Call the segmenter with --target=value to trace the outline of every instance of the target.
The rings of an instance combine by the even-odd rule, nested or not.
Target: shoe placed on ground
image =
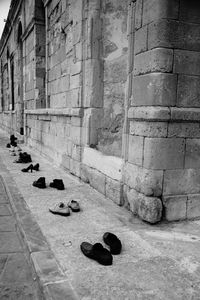
[[[57,188],[59,190],[64,190],[64,185],[62,179],[54,179],[53,182],[50,183],[50,187]]]
[[[32,185],[36,187],[41,188],[41,189],[46,188],[46,186],[45,177],[41,177],[36,181],[34,181]]]
[[[68,207],[74,212],[79,212],[80,211],[80,207],[78,202],[74,200],[72,200],[68,203]]]
[[[104,232],[103,239],[106,245],[107,244],[110,248],[110,252],[115,255],[120,254],[122,247],[121,241],[119,240],[117,236],[109,232],[106,232],[105,234]]]
[[[17,138],[18,137],[13,136],[15,135],[14,134],[10,135],[10,140],[11,144],[15,142],[16,142]]]
[[[9,148],[11,147],[10,143],[7,143],[6,147]]]
[[[19,153],[19,157],[18,161],[16,161],[14,162],[21,163],[27,163],[32,162],[31,155],[25,152],[21,152]]]
[[[49,211],[54,214],[57,214],[63,216],[68,216],[70,215],[70,211],[68,205],[67,207],[64,203],[60,202],[62,203],[56,204],[53,208],[49,208]]]
[[[33,165],[31,164],[26,168],[24,168],[20,171],[25,172],[29,172],[30,169],[31,173],[33,169]]]
[[[85,256],[89,257],[88,258],[96,260],[98,262],[103,265],[111,265],[113,260],[111,253],[105,248],[103,246],[101,243],[97,243],[93,245],[87,242],[83,242],[80,246],[81,250]]]
[[[39,171],[39,163],[38,163],[33,166],[33,170],[38,171]]]

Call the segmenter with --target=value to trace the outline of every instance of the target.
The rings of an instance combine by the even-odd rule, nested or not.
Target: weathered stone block
[[[145,168],[156,169],[179,169],[184,167],[184,162],[185,140],[181,138],[145,138],[144,147],[144,166]]]
[[[187,208],[187,219],[191,219],[193,218],[200,217],[200,194],[190,195],[192,194],[188,195]]]
[[[80,178],[81,176],[81,164],[80,162],[70,158],[70,167],[69,169],[70,173]]]
[[[194,0],[189,1],[189,2],[186,0],[181,0],[180,3],[180,17],[179,15],[180,20],[187,21],[187,22],[196,23],[200,24],[200,6],[198,1]]]
[[[200,34],[200,25],[196,24],[191,24],[180,22],[173,20],[164,20],[162,19],[150,24],[149,23],[148,40],[148,49],[159,47],[174,48],[189,50],[198,51],[200,50],[200,42],[198,38]]]
[[[134,73],[135,75],[139,75],[152,72],[162,72],[167,73],[172,72],[173,60],[173,49],[156,48],[137,55],[135,57]]]
[[[127,203],[128,201],[127,205],[131,211],[135,215],[137,215],[138,209],[138,197],[139,193],[134,189],[129,188],[128,186],[124,185],[124,198],[125,196]]]
[[[179,0],[170,0],[172,1],[165,0],[159,1],[161,0],[144,0],[143,3],[143,24],[146,24],[151,22],[155,20],[155,19],[159,19],[163,18],[168,19],[178,19],[179,9]]]
[[[117,204],[121,206],[122,205],[123,205],[122,185],[120,181],[117,181],[112,179],[108,177],[106,177],[105,195],[112,200]]]
[[[128,113],[128,118],[130,119],[141,120],[145,120],[154,121],[152,120],[159,121],[166,121],[170,120],[170,111],[168,107],[151,107],[147,106],[149,107],[133,107],[129,108]]]
[[[81,174],[81,178],[84,178],[84,181],[88,182],[89,184],[97,190],[104,195],[105,195],[106,177],[104,174],[83,164],[82,163]]]
[[[168,126],[168,137],[177,137],[194,138],[200,138],[200,127],[199,123],[182,123],[179,122],[175,123],[169,123]]]
[[[80,162],[81,160],[81,156],[82,148],[79,146],[75,144],[72,145],[72,150],[71,157],[75,160],[76,160]]]
[[[142,52],[147,51],[147,26],[143,26],[145,27],[142,27],[135,32],[135,45],[134,50],[135,54],[141,53]]]
[[[175,104],[179,107],[200,107],[200,100],[199,102],[200,96],[200,77],[198,76],[192,76],[184,75],[180,74],[178,78],[177,98],[177,103]]]
[[[151,197],[141,196],[139,200],[138,210],[138,214],[141,219],[148,222],[152,224],[154,224],[160,221],[162,217],[162,203],[160,199],[155,197]]]
[[[153,122],[135,121],[130,121],[130,134],[135,135],[147,137],[165,137],[167,136],[168,124],[167,122]]]
[[[164,209],[164,212],[163,217],[168,221],[175,221],[182,220],[186,219],[187,199],[187,196],[182,195],[178,195],[176,196],[164,196],[162,200]]]
[[[129,138],[128,155],[128,161],[132,163],[137,165],[142,166],[143,160],[143,153],[144,141],[144,137],[138,136],[134,136],[130,135]]]
[[[161,195],[162,193],[163,172],[164,171],[158,170],[150,170],[128,163],[126,163],[124,167],[123,173],[124,175],[124,180],[125,184],[139,192],[144,194],[147,196],[153,196],[157,197]]]
[[[175,73],[179,73],[193,75],[200,75],[200,52],[191,51],[183,50],[174,50],[174,71]]]
[[[186,169],[184,170],[166,170],[164,173],[163,195],[172,195],[199,194],[200,192],[200,170],[198,169]]]
[[[199,122],[200,116],[200,108],[183,108],[171,107],[171,120],[176,121],[191,121],[189,122],[195,121]]]
[[[132,106],[150,105],[169,106],[174,106],[176,101],[176,93],[177,79],[177,75],[175,74],[154,73],[138,76],[133,77],[133,88],[132,92],[133,96],[131,102]]]
[[[73,89],[78,88],[82,85],[81,84],[82,79],[81,74],[75,74],[77,75],[73,74],[75,75],[70,76],[70,89]]]
[[[185,162],[185,168],[189,169],[190,168],[195,169],[200,168],[200,139],[186,139],[186,145]]]

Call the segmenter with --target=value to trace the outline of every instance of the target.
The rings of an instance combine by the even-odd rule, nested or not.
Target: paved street
[[[37,283],[34,279],[36,277],[28,262],[27,257],[27,253],[20,238],[18,229],[16,223],[9,201],[1,176],[0,177],[0,299],[16,299],[20,300],[31,299],[43,299],[39,297],[39,289]],[[1,164],[1,171],[3,166]]]
[[[200,221],[183,222],[158,224],[153,226],[143,222],[136,218],[127,209],[119,207],[110,200],[104,197],[89,186],[81,182],[34,151],[22,145],[22,149],[31,154],[34,163],[40,163],[40,172],[24,173],[20,170],[27,165],[12,163],[17,158],[10,155],[9,150],[5,147],[9,137],[0,131],[0,140],[1,174],[10,198],[1,198],[1,231],[1,240],[7,235],[6,244],[1,241],[1,267],[4,271],[1,276],[7,281],[6,286],[1,292],[10,291],[5,288],[10,287],[6,270],[12,269],[13,277],[22,265],[23,251],[15,230],[15,222],[11,214],[9,199],[16,215],[17,221],[25,243],[30,254],[30,260],[34,266],[41,288],[46,299],[61,300],[65,299],[104,300],[161,300],[200,300]],[[108,231],[115,233],[121,239],[123,248],[121,254],[113,257],[113,266],[103,266],[83,255],[80,250],[80,244],[84,241],[92,243],[99,242],[103,244],[102,235]],[[71,213],[69,217],[54,215],[49,212],[49,207],[61,201],[68,203],[72,198],[79,201],[82,210],[78,213]],[[31,276],[25,264],[25,269],[17,279],[22,285],[17,285],[27,294],[32,292]],[[65,185],[65,190],[61,191],[51,188],[48,184],[55,178],[62,178]],[[42,176],[46,178],[47,188],[42,190],[32,186],[33,181]],[[7,251],[12,251],[9,261]],[[14,297],[10,299],[22,299]],[[15,264],[11,263],[14,259]]]

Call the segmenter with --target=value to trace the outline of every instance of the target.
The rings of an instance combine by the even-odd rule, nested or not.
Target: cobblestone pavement
[[[36,277],[28,261],[27,257],[27,253],[25,249],[17,227],[16,221],[10,204],[9,198],[6,192],[1,175],[0,177],[0,299],[15,299],[19,300],[32,299],[43,299],[40,295],[39,288],[35,279]],[[1,165],[1,171],[3,166]]]
[[[47,299],[63,300],[65,299],[106,300],[200,300],[200,221],[181,222],[152,225],[145,223],[136,218],[127,210],[118,206],[97,192],[89,186],[81,182],[34,151],[22,145],[22,150],[30,153],[34,163],[40,163],[40,172],[26,173],[20,172],[24,165],[13,163],[15,157],[10,156],[9,151],[5,146],[9,137],[0,131],[0,139],[1,175],[16,215],[18,225],[30,255],[30,260],[34,267],[45,298]],[[83,255],[80,250],[80,242],[87,241],[92,243],[99,242],[103,243],[102,236],[107,230],[114,233],[122,240],[123,249],[121,254],[113,256],[113,266],[103,266]],[[49,213],[49,207],[61,201],[67,203],[73,199],[78,199],[82,210],[78,213],[71,213],[69,217],[63,217]],[[63,178],[66,190],[60,191],[49,187],[49,183],[55,178]],[[48,188],[41,190],[32,186],[33,181],[44,175]],[[7,211],[7,204],[3,202],[5,211]],[[11,221],[6,227],[13,226]],[[13,246],[18,246],[17,241]]]

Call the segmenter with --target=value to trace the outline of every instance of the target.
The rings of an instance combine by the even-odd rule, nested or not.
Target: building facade
[[[126,207],[145,221],[155,223],[163,219],[169,221],[189,219],[200,217],[200,6],[196,0],[100,0],[12,0],[9,12],[0,43],[0,127],[9,134],[13,133],[24,139],[25,143],[53,160],[60,166],[89,184],[117,204]]]

